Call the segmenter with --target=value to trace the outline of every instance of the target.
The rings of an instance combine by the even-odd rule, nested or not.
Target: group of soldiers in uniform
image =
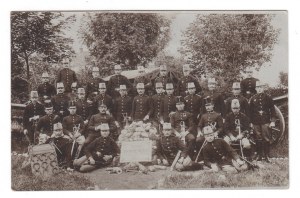
[[[81,86],[74,71],[69,68],[70,64],[69,59],[62,59],[63,68],[57,74],[55,86],[49,82],[49,76],[47,72],[42,73],[42,82],[35,91],[31,91],[30,102],[25,108],[23,121],[24,133],[29,139],[31,144],[53,142],[61,156],[66,162],[67,168],[78,167],[82,171],[89,171],[112,163],[116,164],[120,149],[116,143],[121,129],[131,121],[152,122],[159,130],[159,136],[157,140],[156,163],[166,165],[170,165],[180,150],[181,152],[178,162],[181,166],[180,170],[196,167],[202,160],[207,167],[215,171],[222,170],[235,170],[245,165],[244,159],[264,160],[269,162],[270,142],[270,128],[275,126],[275,108],[272,100],[264,91],[264,85],[257,79],[252,77],[254,73],[250,68],[246,70],[247,78],[239,82],[234,82],[232,86],[232,96],[226,99],[222,93],[216,90],[217,83],[215,78],[208,78],[208,88],[201,87],[198,80],[190,74],[191,70],[189,65],[183,65],[183,76],[176,82],[169,76],[166,65],[160,65],[159,74],[155,79],[150,80],[144,77],[145,69],[142,65],[137,67],[140,75],[131,83],[125,76],[121,75],[122,65],[114,65],[115,74],[107,82],[100,78],[99,67],[92,67],[92,78],[88,79],[86,86]],[[254,140],[249,138],[250,131],[254,131]],[[233,149],[237,145],[237,149]]]

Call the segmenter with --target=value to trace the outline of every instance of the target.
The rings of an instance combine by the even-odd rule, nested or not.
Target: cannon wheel
[[[275,127],[271,129],[271,144],[276,144],[280,141],[281,141],[284,136],[285,130],[285,120],[282,113],[281,112],[279,108],[275,105],[275,112],[276,116]]]

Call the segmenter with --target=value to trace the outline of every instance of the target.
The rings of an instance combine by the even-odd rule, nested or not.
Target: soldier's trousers
[[[259,140],[263,140],[267,142],[270,142],[271,138],[270,140],[270,132],[269,123],[265,124],[259,125],[253,125],[254,130],[256,135],[256,138]]]

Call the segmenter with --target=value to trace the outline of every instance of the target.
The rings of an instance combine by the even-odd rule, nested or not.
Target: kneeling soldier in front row
[[[217,171],[224,170],[222,171],[233,173],[239,171],[246,170],[247,168],[247,164],[239,158],[238,154],[235,152],[225,140],[217,138],[215,133],[211,126],[207,126],[203,128],[203,132],[205,139],[205,144],[203,148],[204,164],[212,169],[212,171],[219,172]]]
[[[116,143],[113,139],[109,137],[109,133],[110,133],[108,124],[101,124],[100,128],[101,132],[101,136],[92,142],[84,149],[86,155],[76,160],[74,160],[74,166],[80,167],[79,171],[82,172],[86,172],[91,171],[98,168],[110,165],[112,163],[117,163],[117,159],[120,152],[119,148]]]

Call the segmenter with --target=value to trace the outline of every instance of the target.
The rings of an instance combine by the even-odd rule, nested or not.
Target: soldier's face
[[[49,107],[51,108],[45,108],[45,111],[47,115],[49,115],[53,113],[53,107]]]
[[[183,70],[183,72],[184,76],[188,76],[190,74],[190,70]]]
[[[169,136],[172,134],[172,130],[170,129],[164,129],[163,132],[164,136],[168,137]]]
[[[92,74],[93,78],[98,78],[100,75],[98,71],[93,71]]]
[[[69,64],[69,60],[67,59],[63,59],[62,63],[63,67],[68,68],[70,63]]]
[[[211,142],[215,139],[215,135],[216,134],[213,133],[205,135],[205,138],[207,142]]]
[[[206,111],[209,112],[213,111],[214,105],[210,104],[209,105],[205,105]]]
[[[126,89],[120,89],[119,92],[121,96],[125,96],[127,93]]]
[[[59,94],[64,93],[64,87],[57,87],[57,93]]]
[[[115,74],[118,74],[116,75],[121,74],[122,70],[123,69],[118,69],[120,68],[114,70]]]
[[[256,87],[257,94],[258,93],[263,93],[264,90],[263,86],[260,86]]]
[[[107,109],[107,107],[105,106],[100,106],[98,109],[100,113],[106,113]]]
[[[166,89],[167,95],[172,95],[174,93],[174,89],[168,89],[170,88]]]
[[[42,82],[45,83],[49,82],[49,78],[47,77],[42,77]]]
[[[77,87],[71,87],[73,93],[76,93],[77,91]]]
[[[80,100],[84,99],[85,95],[85,93],[78,93],[77,95],[79,99],[82,99]]]
[[[232,91],[233,95],[239,95],[241,93],[241,89],[237,88],[233,88]]]
[[[39,139],[39,144],[38,142],[39,145],[44,144],[45,144],[47,140],[47,136],[42,134],[40,134]]]
[[[188,88],[188,93],[191,94],[195,94],[196,90],[195,87],[191,87],[193,88]]]
[[[161,87],[157,87],[156,90],[157,94],[161,94],[163,92],[163,88]]]
[[[253,77],[253,71],[246,71],[246,77],[249,78]]]
[[[240,109],[241,108],[238,108],[234,107],[233,109],[232,107],[232,112],[235,114],[239,113]]]
[[[101,136],[104,137],[108,137],[110,132],[109,130],[101,130]]]
[[[179,111],[183,111],[184,109],[184,103],[176,103],[176,107]]]
[[[74,115],[76,112],[76,106],[71,106],[73,107],[69,107],[68,109],[71,115]]]
[[[61,128],[56,128],[56,130],[55,128],[53,132],[55,137],[61,137],[63,134],[63,129]]]
[[[38,97],[31,97],[31,100],[33,104],[36,104],[37,100],[38,102]]]
[[[145,90],[144,88],[137,88],[137,91],[139,95],[140,95],[144,94]]]
[[[214,90],[216,88],[216,84],[214,83],[208,83],[208,89],[210,90]]]
[[[165,69],[161,69],[160,72],[161,77],[162,76],[166,76],[167,74],[167,70]]]
[[[104,94],[106,92],[106,88],[99,88],[99,92],[100,94]]]

